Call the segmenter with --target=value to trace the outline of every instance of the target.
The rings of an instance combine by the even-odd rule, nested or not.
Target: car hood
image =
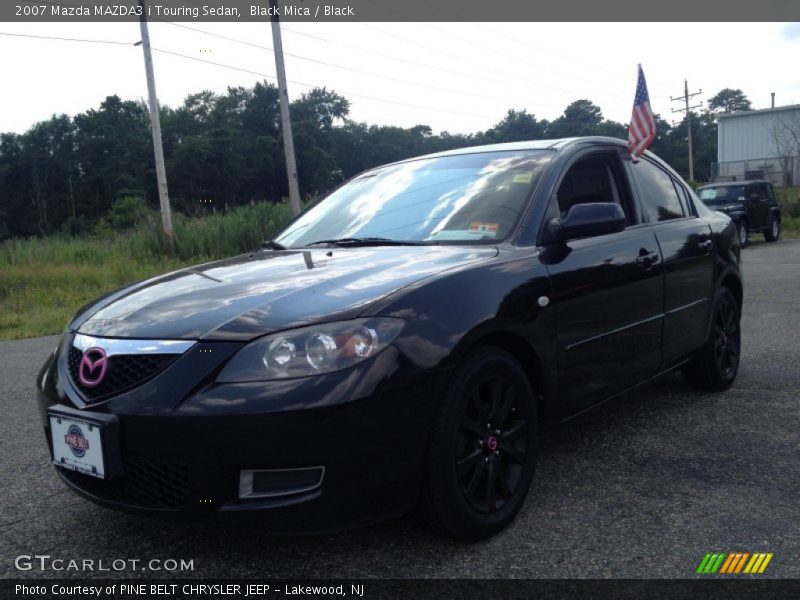
[[[732,202],[734,203],[727,203],[714,206],[713,209],[719,211],[727,213],[727,212],[731,212],[740,211],[744,210],[744,203],[738,203]]]
[[[727,201],[713,202],[705,202],[706,206],[712,210],[723,212],[727,212],[731,210],[744,210],[744,202],[735,200],[725,200]]]
[[[377,247],[262,251],[174,272],[121,289],[82,309],[70,325],[70,330],[94,336],[151,339],[247,340],[278,330],[321,322],[355,317],[376,301],[397,290],[437,273],[491,258],[497,254],[496,247],[422,246]]]

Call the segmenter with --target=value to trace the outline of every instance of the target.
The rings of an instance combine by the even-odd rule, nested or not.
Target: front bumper
[[[394,347],[355,367],[327,375],[293,380],[240,384],[216,384],[207,380],[185,381],[193,355],[209,344],[200,344],[151,381],[128,393],[87,407],[59,364],[58,351],[45,366],[39,378],[38,398],[48,444],[50,437],[47,409],[55,404],[116,415],[119,421],[119,444],[124,476],[111,482],[56,467],[61,478],[77,493],[101,505],[136,512],[182,517],[260,518],[274,531],[320,531],[355,525],[402,513],[415,503],[423,470],[424,452],[433,404],[434,374],[419,370]],[[317,489],[267,498],[239,499],[241,470],[301,469],[324,466],[324,479]],[[218,352],[223,362],[230,352]]]

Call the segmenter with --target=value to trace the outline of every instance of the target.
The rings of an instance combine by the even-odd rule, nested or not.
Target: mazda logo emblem
[[[85,351],[80,362],[78,372],[78,379],[82,385],[90,388],[98,386],[103,380],[106,374],[108,363],[108,358],[106,352],[102,348],[96,347],[92,347]]]

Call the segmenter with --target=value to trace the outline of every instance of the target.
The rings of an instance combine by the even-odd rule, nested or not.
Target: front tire
[[[780,219],[776,216],[773,215],[770,221],[770,223],[767,229],[764,233],[764,237],[767,242],[774,242],[778,240],[780,235]]]
[[[711,328],[708,340],[693,359],[683,369],[683,374],[688,384],[693,388],[705,391],[722,391],[731,386],[738,372],[741,348],[740,308],[733,294],[728,288],[723,286],[718,291],[713,310]]]
[[[478,346],[470,352],[456,369],[437,408],[428,449],[423,510],[428,521],[437,531],[451,538],[463,541],[477,541],[497,534],[509,525],[523,505],[534,473],[537,437],[537,415],[535,399],[528,378],[516,360],[508,353],[493,347]]]

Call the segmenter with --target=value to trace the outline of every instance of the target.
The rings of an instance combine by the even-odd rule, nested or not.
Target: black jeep
[[[708,184],[697,189],[698,196],[710,208],[727,214],[736,224],[741,247],[747,246],[749,232],[762,232],[766,241],[773,242],[779,238],[781,218],[780,210],[775,197],[772,183],[760,180]]]

